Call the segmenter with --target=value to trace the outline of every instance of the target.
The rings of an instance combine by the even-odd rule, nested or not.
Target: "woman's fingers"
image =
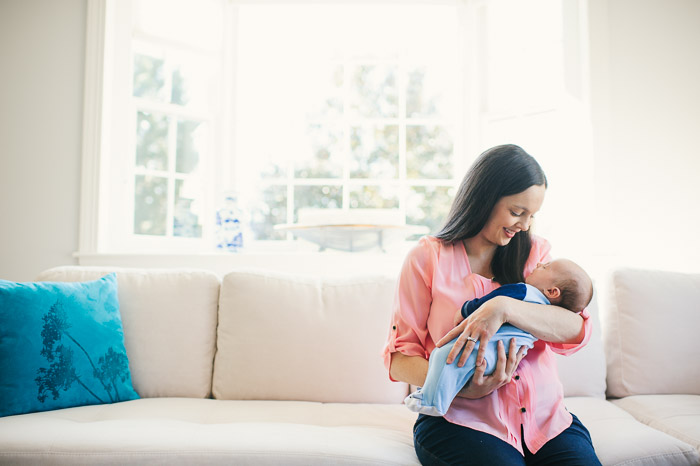
[[[490,335],[489,335],[484,332],[482,332],[479,339],[480,346],[477,355],[476,362],[477,367],[481,365],[485,362],[485,355],[487,348],[488,343],[490,339]]]
[[[518,353],[516,350],[516,343],[515,338],[511,338],[509,345],[508,358],[507,366],[506,367],[506,371],[509,376],[513,374],[519,362],[518,357]]]
[[[451,330],[437,342],[436,347],[440,347],[452,340],[460,334],[462,333],[467,324],[467,320],[461,321],[461,323]]]
[[[462,333],[457,339],[450,352],[448,355],[446,362],[447,364],[451,364],[457,357],[464,346],[464,350],[460,359],[461,364],[459,367],[463,366],[466,359],[471,353],[475,345],[473,341],[469,340],[465,333]]]
[[[486,369],[487,364],[485,363],[481,366],[476,366],[472,379],[472,382],[478,385],[483,385],[484,383],[485,376],[484,376]]]
[[[525,356],[527,352],[527,346],[521,346],[517,354],[517,362],[515,366],[514,371],[516,370],[520,362]]]
[[[498,358],[495,371],[492,375],[496,376],[496,377],[501,385],[503,383],[503,379],[507,378],[506,367],[507,369],[507,359],[506,355],[505,348],[503,341],[499,340],[497,346]]]
[[[472,340],[468,340],[465,346],[465,349],[460,357],[460,358],[457,365],[459,367],[463,367],[471,354],[473,350],[476,345],[474,341]]]

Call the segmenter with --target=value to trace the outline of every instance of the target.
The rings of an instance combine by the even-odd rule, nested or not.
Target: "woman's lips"
[[[513,230],[507,229],[509,228],[504,228],[505,233],[508,238],[513,238],[517,232]]]

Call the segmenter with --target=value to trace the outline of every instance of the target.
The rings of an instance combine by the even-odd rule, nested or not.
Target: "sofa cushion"
[[[677,438],[693,446],[700,452],[700,396],[696,395],[636,395],[613,401],[615,404],[630,413],[641,422]]]
[[[129,269],[69,266],[50,269],[39,275],[38,280],[51,281],[82,281],[96,278],[110,272],[116,272],[118,284],[125,345],[129,356],[133,386],[141,397],[171,396],[208,397],[211,392],[211,377],[216,344],[217,307],[220,281],[216,275],[207,271],[191,269]]]
[[[391,305],[395,288],[395,277],[365,276],[354,278],[314,278],[254,271],[235,271],[225,276],[222,282],[219,313],[218,346],[214,369],[213,394],[217,399],[254,399],[338,402],[401,402],[408,392],[407,384],[391,382],[380,358],[390,320]]]
[[[601,307],[607,360],[607,377],[608,395],[612,397],[622,397],[641,394],[700,394],[700,340],[696,334],[700,324],[700,274],[686,274],[658,271],[621,269],[612,272],[608,285],[606,305]]]
[[[132,386],[127,355],[125,348],[117,292],[117,281],[114,273],[97,280],[78,283],[18,283],[0,280],[0,416],[94,404],[130,400],[139,398]]]
[[[590,396],[604,399],[606,390],[606,365],[599,318],[597,290],[594,295],[588,309],[592,323],[592,334],[590,340],[584,348],[569,356],[557,355],[556,359],[560,378],[563,384],[564,396],[568,397],[579,396]]]
[[[109,405],[84,407],[0,418],[0,463],[17,464],[140,464],[149,463],[186,464],[298,465],[355,464],[418,465],[412,441],[412,428],[416,415],[400,404],[347,404],[281,401],[259,401],[160,398],[138,400]],[[677,466],[698,465],[700,456],[692,446],[637,421],[628,413],[604,400],[582,397],[564,399],[567,405],[589,429],[602,465]]]
[[[597,454],[603,465],[627,465],[631,466],[642,465],[666,466],[679,465],[699,465],[700,455],[697,450],[690,445],[665,433],[638,422],[633,416],[608,401],[589,397],[564,398],[566,406],[572,413],[576,414],[589,431]]]
[[[195,464],[278,465],[419,465],[412,443],[412,428],[416,415],[401,405],[361,404],[334,404],[280,401],[229,401],[205,399],[161,398],[140,400],[99,407],[93,406],[4,418],[0,419],[0,464],[157,464],[188,465]]]

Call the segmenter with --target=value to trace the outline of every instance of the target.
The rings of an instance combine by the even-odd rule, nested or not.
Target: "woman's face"
[[[506,246],[517,232],[528,230],[536,213],[540,210],[545,194],[545,185],[534,185],[523,192],[513,195],[503,197],[496,203],[486,224],[479,234],[485,240],[497,246]]]

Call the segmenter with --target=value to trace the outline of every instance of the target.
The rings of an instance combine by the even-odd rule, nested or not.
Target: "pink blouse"
[[[389,369],[392,353],[397,351],[408,356],[420,356],[428,359],[437,342],[452,328],[455,314],[465,301],[484,296],[501,285],[480,275],[472,273],[463,243],[445,244],[433,236],[425,236],[407,255],[400,274],[393,306],[392,327],[383,353],[385,367]],[[457,397],[444,417],[453,423],[491,434],[505,441],[523,453],[520,432],[523,425],[525,443],[533,454],[547,442],[570,426],[572,419],[563,402],[563,388],[559,379],[554,354],[570,355],[582,348],[590,340],[591,326],[588,310],[581,312],[584,322],[585,337],[580,344],[556,344],[538,340],[519,365],[510,383],[482,398],[474,400]],[[528,277],[538,262],[550,262],[550,245],[546,240],[533,235],[531,252],[523,274]]]

